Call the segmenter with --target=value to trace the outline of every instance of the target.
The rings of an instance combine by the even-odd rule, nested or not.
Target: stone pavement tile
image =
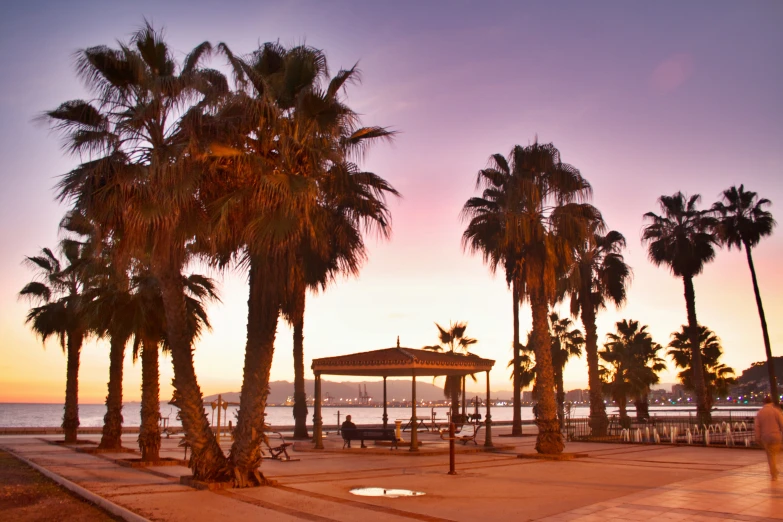
[[[576,518],[574,521],[579,522],[602,522],[608,519],[599,515],[601,514],[591,514]]]
[[[673,522],[680,521],[688,519],[689,515],[684,513],[679,513],[672,511],[666,511],[659,514],[655,514],[648,519],[652,522]]]
[[[783,519],[783,500],[772,499],[761,503],[749,509],[743,511],[738,514],[747,515],[758,517],[765,517],[775,519]]]
[[[277,511],[242,502],[207,491],[196,491],[191,489],[183,493],[148,494],[136,495],[110,499],[114,502],[151,520],[164,520],[168,522],[191,522],[205,520],[224,520],[228,518],[235,520],[271,520],[283,522],[301,522],[302,518],[298,516]]]
[[[244,490],[225,490],[221,495],[243,502],[250,503],[272,509],[279,509],[282,513],[287,509],[293,509],[305,517],[309,515],[345,522],[366,522],[369,518],[376,522],[386,522],[399,521],[400,517],[392,511],[397,510],[404,510],[411,501],[415,503],[417,498],[384,499],[390,510],[385,512],[380,508],[362,501],[362,496],[355,499],[325,498],[321,496],[308,495],[289,489],[270,487],[268,488],[251,488]]]

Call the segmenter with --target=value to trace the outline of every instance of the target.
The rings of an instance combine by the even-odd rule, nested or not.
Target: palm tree
[[[89,252],[92,262],[84,266],[90,270],[91,288],[84,292],[84,303],[82,309],[90,331],[101,339],[108,337],[110,341],[108,393],[106,399],[106,411],[99,449],[121,450],[123,398],[123,367],[126,344],[131,335],[131,299],[126,265],[120,267],[121,257],[112,255],[116,248],[116,238],[102,237],[101,228],[77,211],[68,211],[60,224],[62,229],[88,239],[81,244],[81,248]]]
[[[346,84],[357,79],[358,71],[354,68],[340,72],[329,80],[323,52],[303,46],[286,50],[277,44],[267,44],[247,58],[235,57],[225,45],[220,46],[233,68],[237,82],[237,90],[215,119],[214,135],[220,138],[218,142],[206,140],[215,172],[226,173],[215,185],[216,244],[223,260],[238,257],[249,267],[250,293],[245,368],[239,416],[230,457],[237,485],[252,485],[264,481],[257,470],[261,458],[259,446],[263,432],[263,418],[277,322],[282,307],[288,307],[289,315],[301,318],[304,311],[301,289],[305,286],[302,252],[305,247],[328,253],[331,234],[318,235],[318,230],[326,230],[322,202],[337,201],[355,226],[372,226],[373,213],[387,216],[383,198],[386,192],[396,193],[388,183],[370,173],[362,173],[350,159],[350,154],[360,155],[372,140],[391,138],[392,132],[378,127],[357,128],[358,118],[343,102],[340,94]]]
[[[37,270],[38,275],[35,281],[29,283],[20,291],[19,296],[27,298],[39,305],[30,309],[27,315],[26,322],[41,339],[44,344],[49,337],[57,337],[67,359],[65,403],[62,427],[66,443],[76,442],[79,423],[78,400],[78,377],[81,347],[84,339],[88,332],[88,326],[82,313],[85,299],[84,294],[89,291],[91,284],[85,265],[90,261],[81,245],[74,241],[62,241],[60,250],[63,258],[58,258],[50,249],[44,248],[39,255],[25,258],[26,264]]]
[[[447,331],[437,323],[435,323],[439,333],[439,340],[440,344],[422,347],[422,349],[446,353],[465,355],[469,354],[469,347],[477,343],[476,339],[464,336],[467,326],[467,322],[457,322],[451,323]],[[462,381],[463,377],[457,376],[447,376],[444,388],[444,395],[451,399],[451,418],[455,419],[459,417],[459,402],[462,390]]]
[[[577,245],[574,263],[563,280],[566,295],[570,296],[570,307],[573,318],[580,314],[585,333],[585,337],[590,395],[590,423],[592,432],[599,436],[605,434],[608,424],[599,369],[596,318],[597,312],[605,308],[607,300],[619,308],[625,302],[627,289],[631,278],[631,269],[625,262],[621,251],[626,245],[624,236],[618,232],[613,230],[603,235],[595,231],[601,223],[595,223],[587,240]]]
[[[763,198],[759,199],[756,192],[744,191],[744,184],[738,187],[733,186],[723,192],[723,202],[718,202],[713,205],[713,210],[720,215],[718,230],[721,241],[729,247],[745,248],[748,263],[751,274],[755,297],[760,319],[767,360],[770,384],[770,395],[776,403],[780,403],[768,330],[751,252],[758,244],[763,237],[771,235],[773,229],[776,224],[770,212],[763,208],[772,204],[769,200]]]
[[[138,264],[136,274],[132,279],[133,288],[130,317],[134,339],[133,348],[133,359],[135,363],[141,356],[142,366],[142,380],[141,423],[138,441],[143,461],[154,462],[159,460],[160,436],[158,425],[160,407],[159,402],[159,377],[158,350],[161,346],[164,352],[171,352],[166,337],[166,317],[159,285],[147,266]],[[183,276],[183,286],[186,290],[187,321],[190,335],[195,339],[199,337],[202,330],[211,328],[205,307],[207,300],[220,302],[214,282],[211,278],[196,274],[192,274],[187,277]]]
[[[535,355],[533,347],[530,343],[532,336],[532,331],[527,333],[527,342],[524,344],[520,343],[520,355],[517,362],[513,359],[509,361],[507,367],[512,369],[512,379],[516,378],[520,384],[521,389],[533,385],[532,394],[536,397],[535,382]],[[517,375],[514,376],[513,368],[518,361],[517,371]]]
[[[514,224],[522,210],[522,199],[518,195],[522,188],[520,184],[522,178],[513,175],[511,166],[503,155],[497,154],[490,159],[493,166],[479,172],[477,180],[477,188],[483,184],[486,186],[481,197],[472,197],[465,203],[461,215],[463,219],[469,221],[462,237],[463,249],[475,253],[480,252],[491,273],[495,273],[498,267],[502,265],[505,273],[507,285],[511,288],[512,301],[513,335],[512,344],[513,356],[512,367],[520,369],[530,361],[523,361],[522,345],[519,340],[519,307],[521,299],[516,272],[521,255],[519,245],[515,243]],[[526,386],[521,380],[522,374],[518,371],[512,372],[513,386],[513,409],[512,436],[522,435],[521,402],[521,391]]]
[[[166,335],[166,318],[159,287],[147,267],[139,266],[131,282],[135,290],[132,297],[133,313],[131,320],[133,325],[133,348],[132,352],[134,364],[140,357],[142,369],[140,423],[138,442],[143,462],[155,462],[160,460],[159,454],[161,443],[159,427],[160,409],[160,395],[158,351]]]
[[[657,266],[666,265],[674,275],[683,279],[689,330],[692,336],[691,341],[693,345],[698,345],[698,323],[696,314],[693,278],[702,272],[705,264],[713,260],[715,256],[714,246],[717,242],[717,238],[712,232],[717,221],[702,210],[696,209],[701,196],[694,195],[687,199],[680,191],[671,196],[662,195],[659,199],[662,215],[650,212],[643,215],[649,222],[643,232],[642,241],[647,244],[649,259]],[[697,401],[697,414],[701,423],[709,423],[710,415],[704,378],[704,368],[699,350],[692,350],[693,383]]]
[[[352,195],[345,198],[341,191],[329,190],[326,182],[321,184],[322,191],[330,198],[324,198],[318,210],[325,215],[315,222],[323,229],[314,235],[318,238],[329,238],[329,241],[316,244],[309,240],[302,243],[298,256],[300,265],[293,288],[290,302],[283,302],[283,313],[293,328],[294,368],[294,396],[295,438],[307,438],[306,418],[307,412],[305,387],[303,333],[306,294],[307,290],[322,291],[341,274],[358,275],[362,263],[366,258],[366,249],[360,228],[363,222],[367,224],[374,222],[381,237],[388,238],[390,233],[390,219],[388,210],[383,201],[385,187],[376,181],[381,179],[371,173],[351,172],[349,176]],[[396,191],[390,188],[389,192],[398,195]],[[351,169],[350,164],[341,167]],[[376,190],[380,197],[375,196]]]
[[[642,420],[649,418],[648,407],[648,398],[651,385],[659,382],[658,372],[665,370],[665,363],[657,354],[662,347],[652,340],[646,325],[640,327],[638,321],[624,320],[616,323],[616,333],[609,333],[603,351],[599,352],[600,358],[607,363],[602,369],[606,380],[606,388],[618,405],[621,421],[624,426],[628,425],[626,406],[628,396],[632,397],[636,405],[637,419]]]
[[[549,316],[552,334],[551,339],[552,361],[553,366],[558,410],[558,417],[561,429],[564,427],[565,417],[564,407],[565,399],[565,394],[563,372],[569,357],[580,357],[585,342],[582,332],[577,328],[573,328],[573,323],[568,317],[560,318],[556,312],[552,312]]]
[[[199,184],[203,171],[189,154],[190,136],[181,129],[197,120],[227,92],[227,82],[221,74],[201,67],[201,61],[212,50],[208,41],[199,45],[178,65],[161,34],[148,23],[117,49],[101,46],[84,49],[77,54],[77,71],[95,97],[94,103],[77,100],[65,103],[46,114],[56,129],[63,133],[68,151],[89,156],[91,160],[63,177],[59,185],[59,199],[70,201],[89,218],[103,225],[106,233],[122,235],[123,255],[131,256],[150,251],[151,269],[160,286],[166,315],[167,339],[171,347],[176,404],[179,408],[187,440],[192,449],[191,466],[195,478],[202,480],[227,479],[230,475],[229,466],[210,429],[204,412],[201,392],[195,375],[191,342],[187,322],[187,308],[181,273],[190,256],[189,244],[205,233],[208,222],[203,204],[199,199]]]
[[[123,368],[126,345],[132,333],[131,313],[131,298],[127,274],[119,272],[111,263],[106,256],[97,261],[107,263],[99,268],[89,304],[84,309],[93,330],[99,338],[109,337],[110,343],[110,360],[108,390],[106,401],[107,411],[104,417],[104,424],[99,449],[120,449],[122,445],[121,440],[123,419],[122,414],[123,400],[122,396]]]
[[[539,398],[538,436],[536,448],[540,453],[555,454],[562,452],[564,446],[556,414],[549,328],[549,306],[556,300],[558,279],[572,263],[575,246],[587,237],[590,221],[600,220],[600,212],[585,202],[591,195],[591,186],[574,167],[561,162],[559,151],[551,144],[534,144],[526,147],[514,146],[507,160],[498,154],[490,159],[490,169],[479,172],[478,185],[487,189],[502,190],[504,181],[493,173],[499,170],[512,176],[514,189],[510,197],[516,198],[515,211],[507,224],[508,244],[514,245],[519,253],[513,273],[520,293],[530,299],[533,318],[533,337],[531,341],[535,349]]]
[[[737,380],[733,377],[735,373],[733,369],[719,362],[723,352],[720,338],[711,330],[705,326],[700,325],[698,334],[700,350],[704,367],[705,385],[707,392],[707,405],[711,410],[715,397],[728,395],[730,386],[735,385]],[[683,325],[680,331],[672,333],[667,353],[681,370],[678,374],[678,378],[685,388],[692,391],[694,387],[692,376],[692,345],[691,336],[687,326]]]

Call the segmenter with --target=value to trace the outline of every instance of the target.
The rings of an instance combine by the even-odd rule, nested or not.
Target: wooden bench
[[[364,442],[365,440],[388,441],[392,443],[393,449],[397,449],[397,438],[394,429],[386,428],[357,428],[353,429],[345,429],[341,432],[344,442],[343,448],[350,447],[350,441],[361,440],[361,447],[366,448]]]

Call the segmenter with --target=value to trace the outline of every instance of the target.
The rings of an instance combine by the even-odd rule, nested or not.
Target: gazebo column
[[[490,389],[490,374],[489,369],[486,373],[486,389],[487,393],[486,404],[486,411],[485,434],[485,440],[484,447],[493,447],[491,427],[492,427],[492,423],[490,411],[491,394]]]
[[[462,409],[461,413],[463,417],[463,419],[466,419],[466,377],[467,376],[463,375],[461,380],[462,394]]]
[[[418,451],[418,436],[417,429],[416,406],[416,378],[415,373],[412,373],[412,403],[411,432],[411,436],[410,451]]]
[[[322,402],[321,387],[321,377],[320,373],[315,373],[315,381],[314,385],[315,389],[314,410],[313,424],[315,449],[324,449],[323,442],[322,421],[321,400]]]
[[[382,416],[383,423],[383,428],[386,429],[388,424],[387,403],[387,376],[383,376],[383,418]]]

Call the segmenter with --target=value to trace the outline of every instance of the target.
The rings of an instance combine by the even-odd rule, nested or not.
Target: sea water
[[[59,427],[62,422],[63,408],[61,404],[5,403],[0,403],[0,427]],[[338,411],[340,422],[344,421],[346,415],[351,415],[355,424],[378,424],[382,422],[383,409],[378,407],[322,407],[323,423],[328,426],[338,424]],[[79,409],[80,427],[101,427],[106,410],[105,404],[80,404]],[[290,426],[294,424],[293,408],[288,406],[266,407],[266,423],[275,426]],[[447,407],[417,407],[417,417],[429,422],[434,412],[436,424],[444,424],[447,419]],[[140,425],[140,403],[130,402],[123,406],[123,426],[134,427]],[[178,409],[168,404],[161,404],[160,413],[170,426],[180,426],[181,422],[177,418]],[[491,407],[492,421],[511,421],[513,416],[513,407]],[[411,416],[411,408],[388,408],[388,419],[390,424],[399,419],[407,421]],[[226,425],[228,420],[236,424],[237,407],[231,406],[225,412],[221,411],[221,425]],[[570,414],[575,417],[584,417],[589,415],[589,406],[575,406]],[[217,424],[217,411],[206,405],[205,413],[211,425]],[[531,406],[522,406],[522,420],[532,420],[534,417]],[[311,405],[308,409],[307,425],[311,425],[314,410]],[[678,407],[677,411],[686,415],[695,408]],[[608,406],[607,413],[611,415],[618,413],[616,407]],[[659,408],[650,406],[650,413],[654,415]],[[482,417],[487,413],[483,407],[478,409]],[[632,407],[627,413],[633,417],[635,413]],[[473,413],[473,406],[468,406],[467,413]],[[668,413],[672,412],[672,407],[662,409]]]

